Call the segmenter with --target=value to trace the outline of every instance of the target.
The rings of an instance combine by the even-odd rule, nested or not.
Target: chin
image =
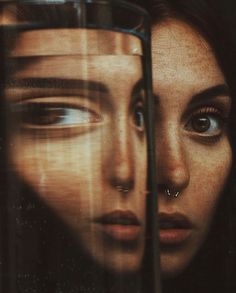
[[[127,253],[112,253],[107,252],[105,255],[104,253],[102,258],[101,255],[93,255],[93,261],[98,264],[99,267],[108,272],[108,273],[121,275],[122,274],[129,275],[133,275],[137,273],[140,269],[142,261],[142,256],[139,255],[126,252]]]
[[[181,255],[177,255],[170,253],[162,253],[161,256],[161,271],[162,277],[163,279],[167,279],[174,278],[181,274],[181,273],[185,271],[185,270],[189,265],[192,259],[180,254]]]
[[[129,275],[136,274],[139,270],[141,266],[141,260],[137,259],[134,258],[136,257],[131,257],[124,256],[120,257],[115,257],[107,262],[103,264],[104,268],[105,268],[112,273],[118,274],[122,274]]]

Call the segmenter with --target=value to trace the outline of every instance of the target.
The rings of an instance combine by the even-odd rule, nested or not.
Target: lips
[[[137,240],[140,234],[141,228],[141,224],[136,215],[131,211],[125,210],[127,211],[117,210],[103,215],[102,216],[95,219],[95,223],[98,224],[103,233],[114,240],[121,241],[132,241]]]
[[[185,243],[189,238],[191,236],[191,232],[193,228],[193,226],[189,219],[185,216],[179,213],[170,213],[172,214],[164,213],[160,213],[159,216],[160,239],[160,241],[161,248],[164,248],[178,246]]]

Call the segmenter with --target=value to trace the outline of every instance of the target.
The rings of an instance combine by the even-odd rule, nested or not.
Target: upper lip
[[[177,213],[164,213],[162,212],[158,214],[159,226],[160,229],[190,229],[194,226],[193,225],[189,219],[184,215],[180,213],[176,212]]]
[[[110,212],[103,215],[99,217],[95,218],[95,222],[98,223],[106,225],[110,224],[111,225],[133,225],[138,226],[142,224],[140,222],[136,215],[132,211],[128,210],[116,210],[111,212]]]

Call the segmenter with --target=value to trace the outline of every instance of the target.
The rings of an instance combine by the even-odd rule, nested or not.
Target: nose
[[[157,175],[158,189],[161,194],[168,190],[172,191],[174,193],[183,191],[188,185],[190,180],[190,172],[188,163],[188,159],[186,155],[185,147],[184,143],[176,126],[170,127],[167,130],[163,129],[157,136]]]
[[[113,128],[112,141],[112,149],[110,159],[109,178],[110,184],[120,192],[127,193],[134,188],[134,161],[133,144],[131,136],[131,131],[127,119],[124,117],[119,117],[116,122]]]

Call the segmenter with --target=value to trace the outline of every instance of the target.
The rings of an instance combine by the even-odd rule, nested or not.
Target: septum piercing
[[[117,185],[116,188],[118,191],[125,194],[129,192],[129,189],[127,188],[125,188],[119,185]]]
[[[166,188],[165,191],[166,195],[169,196],[177,198],[179,196],[180,192],[181,191],[177,191],[173,192],[168,188]]]

